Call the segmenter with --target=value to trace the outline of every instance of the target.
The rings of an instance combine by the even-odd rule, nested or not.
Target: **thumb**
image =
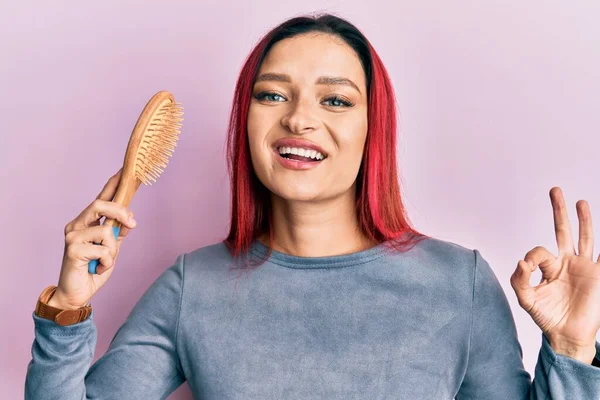
[[[119,242],[127,236],[131,230],[131,229],[123,225],[122,225],[120,229],[119,234],[117,239]]]
[[[515,292],[519,302],[519,304],[527,313],[533,307],[534,301],[534,292],[530,282],[533,267],[528,263],[523,260],[520,260],[514,273],[511,275],[510,282]]]
[[[122,224],[121,224],[118,237],[117,240],[120,243],[129,233],[132,229]],[[133,218],[134,218],[133,214],[134,213],[130,212],[130,217]],[[137,225],[137,220],[136,222],[136,227]]]

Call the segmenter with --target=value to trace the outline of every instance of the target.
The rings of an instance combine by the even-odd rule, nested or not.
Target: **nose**
[[[281,120],[281,125],[293,133],[298,134],[303,134],[311,132],[317,129],[320,125],[320,121],[314,116],[314,112],[310,109],[310,105],[303,102],[297,102],[290,111],[290,112],[283,116]]]

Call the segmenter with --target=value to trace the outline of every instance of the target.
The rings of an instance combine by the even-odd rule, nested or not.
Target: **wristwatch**
[[[35,310],[35,315],[41,318],[51,320],[62,326],[69,326],[86,320],[92,312],[92,308],[90,303],[77,309],[71,310],[65,310],[54,307],[48,305],[48,302],[55,292],[57,287],[52,285],[45,288],[38,299]]]

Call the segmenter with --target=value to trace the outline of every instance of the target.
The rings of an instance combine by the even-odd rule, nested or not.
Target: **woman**
[[[586,202],[579,203],[581,229],[578,256],[575,252],[561,192],[552,190],[560,256],[536,247],[521,260],[511,280],[520,302],[544,332],[533,385],[522,363],[521,350],[508,302],[490,266],[477,251],[424,236],[409,226],[399,194],[395,160],[396,126],[393,90],[380,59],[363,35],[350,23],[333,16],[292,18],[268,33],[247,58],[236,88],[228,142],[232,190],[231,231],[223,242],[182,255],[153,283],[116,334],[107,353],[88,370],[95,344],[95,326],[86,303],[111,275],[119,247],[128,230],[123,228],[118,242],[98,222],[99,215],[117,219],[132,230],[131,211],[110,202],[120,177],[113,176],[94,202],[65,227],[66,251],[59,282],[53,297],[42,296],[34,318],[36,333],[26,383],[27,399],[60,398],[145,399],[164,398],[186,380],[196,398],[205,399],[526,399],[600,398],[600,368],[591,364],[600,347],[594,340],[600,326],[600,267],[592,261],[593,242],[590,213]],[[44,316],[45,304],[54,308],[79,310],[71,321]],[[529,287],[530,274],[539,265],[546,279],[536,288]],[[99,276],[87,274],[87,261],[100,257]]]

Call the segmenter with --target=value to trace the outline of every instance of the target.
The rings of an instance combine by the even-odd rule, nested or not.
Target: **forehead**
[[[299,35],[279,41],[269,51],[259,69],[259,73],[266,72],[288,74],[295,81],[309,80],[313,83],[316,78],[323,76],[338,76],[350,79],[362,88],[366,86],[365,76],[360,59],[354,50],[339,37],[322,33],[308,33]]]

